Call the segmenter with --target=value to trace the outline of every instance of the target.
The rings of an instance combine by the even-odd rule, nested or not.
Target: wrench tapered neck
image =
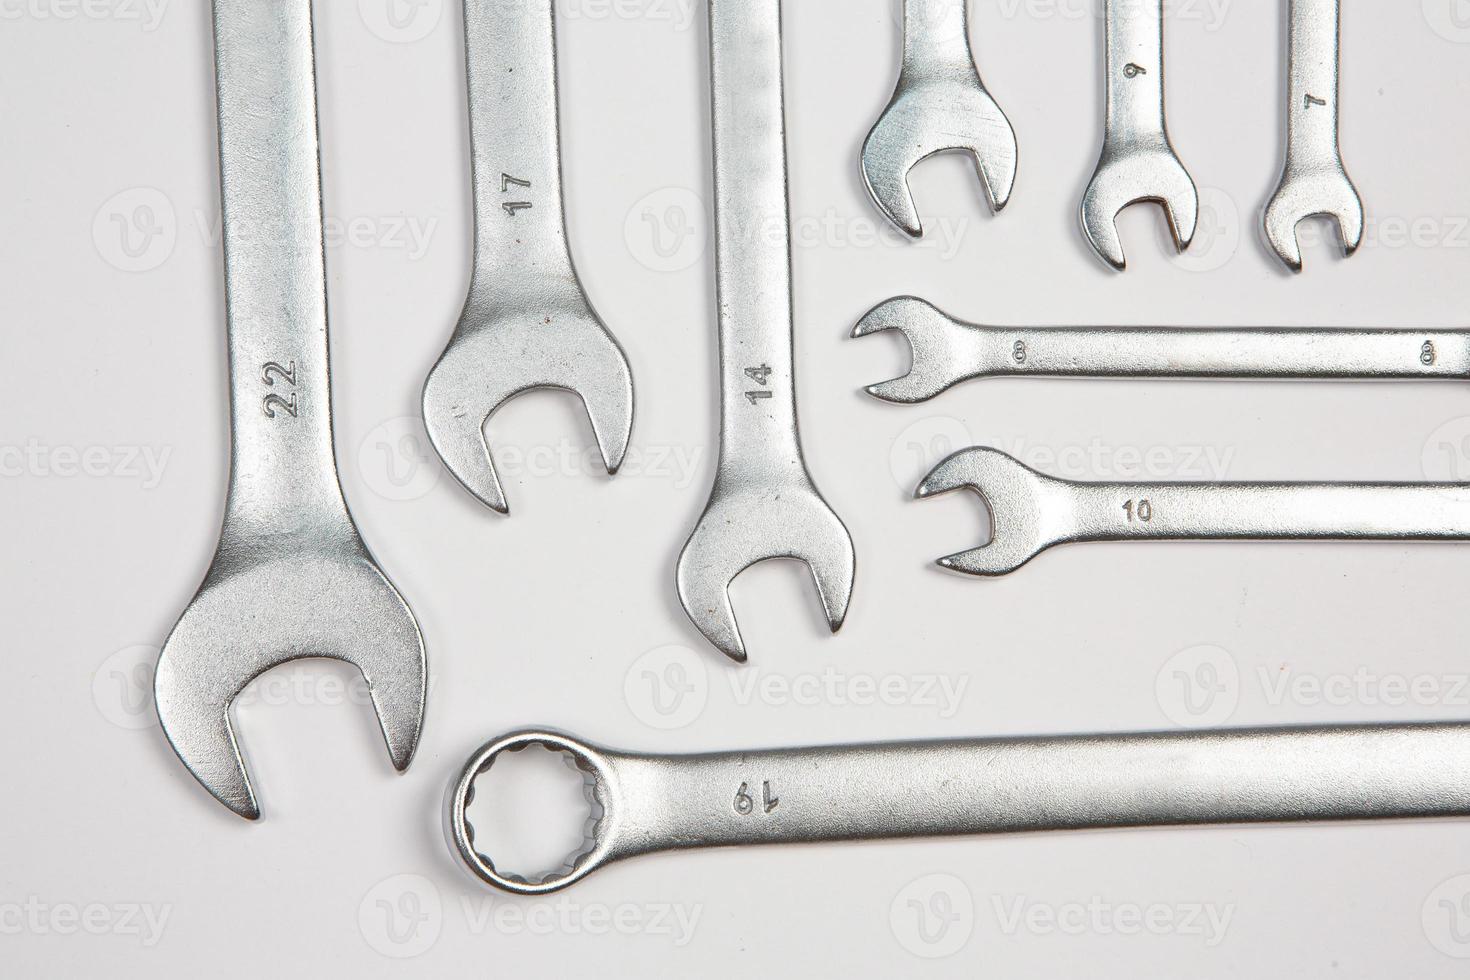
[[[508,291],[525,291],[517,276],[532,277],[569,266],[563,206],[558,136],[555,33],[552,0],[531,0],[517,5],[514,16],[506,16],[497,3],[467,0],[464,7],[475,214],[476,277],[485,276],[474,288],[494,290],[497,283],[504,283]]]
[[[1107,134],[1113,138],[1162,137],[1165,131],[1163,35],[1163,0],[1106,0],[1106,54]]]
[[[718,307],[722,381],[722,454],[726,460],[787,459],[800,466],[793,370],[791,255],[783,109],[779,0],[710,0]]]
[[[933,71],[948,73],[957,68],[974,72],[974,64],[968,36],[967,0],[904,0],[903,73],[910,78]]]
[[[328,354],[326,283],[310,0],[216,0],[214,5],[224,249],[231,378],[233,450],[227,526],[266,525],[274,529],[318,528],[347,520],[333,453]]]

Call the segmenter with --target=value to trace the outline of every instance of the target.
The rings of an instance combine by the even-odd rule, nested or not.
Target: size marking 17
[[[509,193],[512,186],[526,189],[530,189],[532,185],[530,181],[518,178],[502,173],[502,193]],[[500,207],[510,216],[514,218],[519,211],[532,208],[533,204],[528,201],[504,202]]]
[[[745,397],[754,405],[762,400],[773,398],[773,393],[770,389],[770,378],[773,373],[773,369],[765,363],[757,367],[748,367],[744,369],[744,375],[756,382],[761,388],[745,392]]]
[[[742,782],[736,792],[733,803],[733,807],[736,813],[743,816],[753,814],[756,809],[756,802],[749,792],[749,783]],[[772,793],[770,781],[763,781],[760,802],[762,813],[770,814],[779,804],[779,798]]]
[[[277,418],[279,409],[295,419],[298,415],[297,392],[291,391],[285,396],[273,391],[265,395],[262,400],[262,409],[265,416],[272,419]],[[297,386],[296,363],[293,359],[285,365],[272,361],[264,364],[261,373],[262,382],[269,386],[275,386],[278,378],[293,389]]]

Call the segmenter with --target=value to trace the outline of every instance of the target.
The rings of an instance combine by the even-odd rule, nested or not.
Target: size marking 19
[[[1153,506],[1148,498],[1136,501],[1130,500],[1123,505],[1129,523],[1148,523],[1152,521],[1154,514]]]
[[[743,816],[754,814],[756,807],[756,802],[749,792],[749,783],[742,782],[736,792],[733,803],[733,807],[736,813]],[[769,814],[779,805],[779,798],[772,793],[770,781],[763,781],[761,793],[761,808],[763,813]]]
[[[744,375],[756,382],[762,388],[745,392],[745,397],[754,405],[762,400],[773,398],[773,392],[769,390],[771,377],[773,370],[770,366],[763,364],[758,367],[748,367],[744,369]]]
[[[531,189],[531,181],[518,178],[502,173],[502,193],[509,193],[511,186],[527,189]],[[532,208],[533,204],[528,201],[514,201],[501,204],[502,209],[511,217],[515,217],[519,211]]]
[[[277,417],[279,409],[295,419],[298,415],[297,393],[291,390],[286,397],[274,391],[265,395],[262,400],[262,409],[265,416],[273,419]],[[278,378],[293,389],[297,386],[296,363],[293,359],[285,365],[272,361],[264,364],[261,373],[262,382],[269,386],[275,386]]]

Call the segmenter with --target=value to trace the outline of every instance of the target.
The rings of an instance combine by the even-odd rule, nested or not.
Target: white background
[[[493,420],[514,517],[489,514],[444,474],[418,430],[420,384],[448,337],[467,286],[470,219],[461,17],[452,0],[333,0],[316,4],[326,209],[340,234],[329,255],[337,442],[344,490],[369,544],[420,618],[433,678],[423,742],[407,775],[391,772],[370,712],[344,693],[351,673],[312,662],[275,673],[237,714],[266,818],[249,827],[210,800],[166,748],[146,701],[151,660],[211,559],[227,475],[226,373],[209,10],[197,0],[0,0],[0,407],[0,591],[6,640],[0,678],[0,973],[17,976],[444,976],[448,970],[766,975],[1016,977],[1462,977],[1470,960],[1470,837],[1463,822],[1315,828],[1179,830],[697,853],[644,859],[601,871],[564,895],[525,903],[489,893],[458,872],[438,828],[445,783],[477,743],[517,726],[548,723],[616,747],[671,751],[898,738],[1467,716],[1463,599],[1470,549],[1395,545],[1097,545],[1057,550],[1000,582],[951,577],[930,564],[984,534],[976,500],[909,501],[921,472],[952,448],[986,442],[1070,478],[1443,479],[1470,477],[1470,406],[1460,385],[1146,384],[1008,381],[969,385],[916,409],[879,404],[858,390],[902,369],[898,341],[844,339],[876,301],[913,292],[962,317],[999,322],[1450,326],[1467,322],[1470,9],[1449,0],[1344,5],[1343,151],[1370,213],[1362,252],[1344,263],[1314,227],[1304,276],[1288,278],[1259,244],[1256,218],[1280,171],[1283,5],[1265,0],[1176,0],[1167,29],[1169,120],[1178,151],[1202,190],[1202,227],[1189,257],[1172,257],[1157,209],[1138,207],[1121,218],[1130,272],[1109,273],[1082,242],[1074,214],[1101,140],[1100,21],[1084,0],[975,0],[972,26],[982,75],[1020,134],[1020,178],[1009,210],[992,219],[963,158],[926,163],[913,182],[933,240],[914,247],[889,235],[861,189],[856,149],[892,91],[898,50],[897,0],[789,0],[784,13],[802,423],[812,472],[856,539],[859,575],[847,627],[828,639],[805,571],[783,562],[751,570],[733,589],[752,664],[737,672],[704,646],[673,595],[672,563],[707,494],[715,423],[707,59],[702,3],[675,0],[558,0],[567,203],[573,252],[590,297],[629,353],[637,381],[633,457],[613,481],[576,457],[593,444],[579,405],[564,395],[523,397]],[[860,703],[864,685],[893,678],[900,704]],[[1129,927],[1139,914],[1165,924],[1161,935]]]

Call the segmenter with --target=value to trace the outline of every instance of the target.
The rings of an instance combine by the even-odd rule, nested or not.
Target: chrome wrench
[[[1086,238],[1100,257],[1119,272],[1127,267],[1115,217],[1129,205],[1147,201],[1163,205],[1177,249],[1182,253],[1190,244],[1196,229],[1199,205],[1196,186],[1179,160],[1168,136],[1165,117],[1163,40],[1163,0],[1106,0],[1106,115],[1104,143],[1099,163],[1086,191],[1081,208],[1081,221]]]
[[[861,166],[871,198],[888,219],[912,238],[923,237],[923,227],[907,179],[915,165],[940,152],[957,151],[969,152],[993,212],[1000,212],[1008,203],[1017,174],[1018,148],[1013,128],[980,79],[969,40],[968,0],[904,0],[903,52],[900,76],[891,100],[865,140],[861,155]]]
[[[449,345],[429,375],[423,393],[424,418],[429,437],[446,466],[472,494],[498,513],[509,510],[484,434],[485,422],[507,401],[529,390],[547,388],[569,391],[582,399],[609,475],[618,471],[628,447],[634,413],[631,373],[623,351],[588,302],[572,262],[565,228],[558,130],[557,78],[553,0],[464,0],[475,221],[474,264],[468,297]]]
[[[1339,141],[1340,0],[1290,0],[1287,157],[1280,184],[1266,207],[1263,226],[1268,243],[1289,270],[1300,272],[1304,266],[1296,229],[1302,221],[1318,215],[1334,218],[1345,257],[1354,254],[1361,244],[1365,221],[1363,203],[1342,162]]]
[[[757,562],[780,557],[804,561],[812,571],[830,629],[836,633],[845,618],[853,583],[855,560],[849,532],[816,489],[804,461],[798,428],[794,376],[790,238],[786,172],[779,0],[709,0],[722,429],[718,467],[708,504],[678,559],[676,581],[683,608],[704,636],[731,659],[743,663],[747,657],[727,591],[733,577]]]
[[[1083,542],[1165,540],[1321,540],[1470,541],[1470,483],[1125,483],[1069,481],[1048,477],[995,449],[973,448],[956,453],[937,466],[922,482],[916,495],[925,499],[965,488],[981,496],[991,510],[992,534],[990,544],[939,560],[942,567],[973,576],[1002,576],[1017,570],[1041,552],[1060,544]]]
[[[534,896],[565,888],[615,860],[659,852],[708,847],[934,837],[1152,826],[1460,817],[1470,815],[1470,726],[1460,724],[1321,727],[918,742],[672,755],[614,752],[550,731],[517,732],[486,744],[471,757],[451,787],[446,813],[448,837],[465,866],[482,881],[509,892]],[[523,875],[497,869],[493,859],[477,849],[467,813],[476,778],[491,768],[500,754],[539,745],[563,753],[583,772],[595,809],[584,847],[548,875]]]
[[[912,368],[905,376],[868,387],[867,392],[886,401],[911,404],[928,400],[967,380],[1000,377],[1185,379],[1470,380],[1470,330],[1246,328],[1017,327],[984,325],[957,320],[919,298],[902,297],[882,302],[862,318],[852,331],[855,338],[894,330],[904,335],[912,350]]]
[[[219,546],[203,583],[164,644],[155,675],[155,700],[163,731],[181,760],[212,795],[242,817],[255,820],[260,812],[229,717],[233,699],[251,680],[282,663],[301,658],[333,658],[355,665],[365,677],[394,768],[405,770],[415,753],[424,711],[426,661],[415,619],[362,542],[338,485],[331,417],[323,227],[310,0],[214,0],[214,24],[231,394],[232,449],[230,486]]]

